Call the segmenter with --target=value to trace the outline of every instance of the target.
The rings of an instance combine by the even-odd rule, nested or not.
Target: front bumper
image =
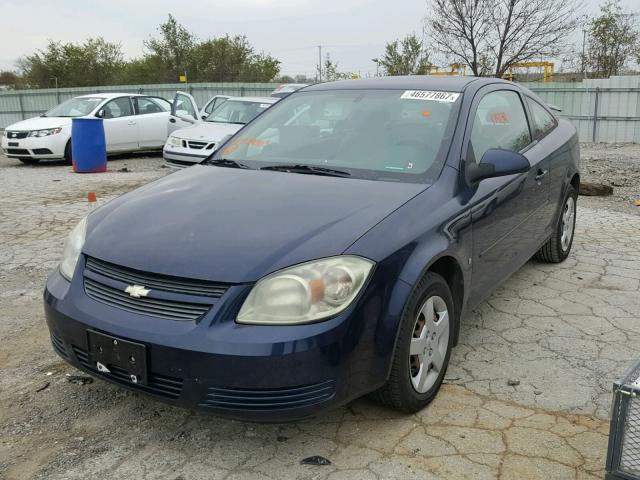
[[[233,286],[199,322],[169,321],[128,312],[104,304],[87,297],[78,272],[71,285],[56,271],[48,280],[44,295],[46,319],[54,349],[67,362],[90,374],[128,388],[150,394],[163,401],[183,407],[206,410],[220,415],[256,421],[278,421],[299,419],[344,403],[380,387],[386,380],[395,337],[380,331],[381,323],[397,321],[400,312],[385,312],[381,307],[386,304],[380,297],[387,289],[373,285],[358,301],[339,316],[316,324],[290,327],[238,325],[232,320],[249,286]],[[88,355],[88,329],[147,345],[148,385],[134,385],[125,373],[99,373]],[[408,295],[409,289],[403,282],[396,282],[403,295]]]
[[[167,165],[171,168],[185,168],[200,163],[210,155],[213,152],[209,150],[203,150],[191,149],[183,147],[164,146],[163,151],[163,157]]]
[[[44,137],[31,137],[16,139],[8,138],[4,133],[0,144],[5,155],[11,158],[57,159],[64,158],[64,153],[66,145],[70,138],[64,130],[57,134]]]

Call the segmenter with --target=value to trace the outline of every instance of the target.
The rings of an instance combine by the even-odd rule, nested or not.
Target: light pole
[[[376,64],[376,77],[380,76],[379,75],[379,59],[375,58],[371,60]]]
[[[319,54],[318,59],[319,62],[318,67],[318,81],[321,82],[322,82],[322,46],[320,45],[318,45],[318,52],[319,50],[318,56]]]

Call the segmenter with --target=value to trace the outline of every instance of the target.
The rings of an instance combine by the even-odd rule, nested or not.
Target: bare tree
[[[557,57],[568,47],[570,34],[577,26],[576,7],[576,0],[431,0],[431,16],[427,20],[427,29],[437,48],[445,55],[468,65],[475,75],[487,75],[490,71],[494,75],[500,77],[507,71],[510,65],[544,57]]]
[[[448,58],[454,58],[469,66],[475,76],[485,75],[489,66],[487,65],[488,55],[488,45],[486,40],[490,26],[490,10],[486,4],[495,0],[431,0],[431,16],[427,21],[426,29],[430,36],[436,48]]]

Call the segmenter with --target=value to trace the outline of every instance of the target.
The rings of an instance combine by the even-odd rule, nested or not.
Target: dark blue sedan
[[[246,419],[277,421],[303,417],[372,392],[383,403],[405,412],[416,412],[437,394],[460,330],[461,319],[530,258],[559,264],[569,255],[573,239],[579,174],[579,147],[575,129],[565,120],[557,118],[535,94],[516,84],[495,79],[414,77],[391,77],[320,84],[299,90],[266,111],[224,143],[205,163],[166,177],[113,200],[84,218],[69,236],[60,266],[48,280],[45,292],[45,313],[54,349],[66,361],[90,374],[175,404]]]

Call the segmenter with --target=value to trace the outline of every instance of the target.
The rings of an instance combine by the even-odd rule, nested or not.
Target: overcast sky
[[[382,54],[385,43],[413,32],[420,33],[426,10],[426,0],[212,0],[207,1],[187,0],[115,0],[103,1],[81,0],[0,0],[0,69],[14,69],[16,61],[19,57],[44,47],[49,39],[78,42],[90,37],[101,36],[112,42],[120,42],[127,57],[141,56],[143,49],[142,41],[157,33],[157,26],[165,21],[168,13],[172,13],[178,21],[201,38],[231,34],[245,34],[257,49],[271,54],[282,61],[281,70],[283,74],[304,73],[313,77],[318,56],[317,45],[323,45],[323,53],[327,52],[338,62],[340,70],[358,72],[364,75],[375,72],[375,64],[370,60]],[[583,0],[585,13],[597,13],[598,0]],[[627,9],[631,9],[636,0],[621,0]]]

